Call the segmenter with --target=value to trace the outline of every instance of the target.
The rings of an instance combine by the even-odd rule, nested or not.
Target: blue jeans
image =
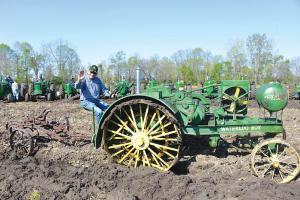
[[[98,125],[103,114],[103,110],[104,112],[109,106],[110,105],[98,99],[94,99],[92,100],[81,100],[80,103],[80,107],[84,108],[88,110],[93,111],[94,108],[94,110],[97,123]]]
[[[13,99],[14,101],[18,101],[19,99],[19,92],[17,91],[13,91]]]

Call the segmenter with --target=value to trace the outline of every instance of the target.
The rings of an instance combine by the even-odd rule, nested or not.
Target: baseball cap
[[[98,67],[96,65],[92,65],[91,67],[90,65],[89,71],[92,73],[97,74],[98,72]]]

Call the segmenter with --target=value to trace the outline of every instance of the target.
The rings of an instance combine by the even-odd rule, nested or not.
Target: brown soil
[[[278,185],[270,181],[258,178],[251,174],[249,164],[250,154],[243,154],[233,150],[228,153],[216,153],[204,147],[190,154],[186,154],[174,168],[173,171],[162,173],[152,169],[146,168],[130,169],[112,162],[106,152],[100,149],[94,150],[90,144],[81,147],[69,146],[54,141],[41,143],[35,156],[22,159],[16,159],[8,144],[8,134],[5,129],[5,123],[10,119],[22,121],[24,115],[31,114],[45,108],[52,109],[49,118],[59,120],[65,116],[69,117],[72,131],[91,135],[92,129],[92,118],[91,113],[79,108],[78,102],[57,101],[52,103],[46,102],[15,103],[5,104],[0,102],[0,196],[0,200],[13,199],[49,199],[53,200],[64,199],[100,199],[119,200],[177,199],[196,200],[214,199],[300,199],[300,178],[288,184]],[[300,127],[299,102],[293,100],[284,112],[283,117],[287,134],[287,141],[294,145],[300,153]],[[263,114],[253,102],[248,112],[253,116],[263,116]],[[199,144],[195,142],[194,146],[198,148]]]

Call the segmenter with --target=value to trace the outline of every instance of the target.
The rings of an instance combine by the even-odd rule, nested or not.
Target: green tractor
[[[60,85],[59,91],[57,93],[57,97],[58,95],[59,99],[69,99],[69,98],[74,96],[78,94],[78,90],[75,87],[73,83],[69,82],[63,85]]]
[[[38,99],[46,99],[47,101],[51,101],[55,100],[55,84],[49,81],[38,81],[30,84],[29,85],[28,91],[25,95],[25,100],[26,102],[30,101],[34,101]]]
[[[174,85],[177,90],[184,90],[185,86],[185,85],[184,81],[177,81]]]
[[[247,108],[250,90],[250,81],[243,81],[228,80],[220,83],[219,106],[212,106],[211,100],[198,92],[203,88],[187,91],[171,90],[165,93],[160,86],[155,90],[153,86],[151,91],[147,90],[143,94],[130,95],[117,100],[104,113],[93,136],[93,143],[96,148],[103,147],[117,163],[136,168],[140,166],[151,167],[163,171],[171,170],[183,154],[185,147],[189,145],[191,138],[199,138],[199,148],[203,148],[203,141],[210,148],[232,147],[247,150],[252,149],[250,164],[253,174],[260,177],[268,178],[278,183],[285,183],[291,181],[300,173],[300,157],[296,150],[284,140],[286,135],[279,113],[281,113],[288,103],[288,92],[280,83],[271,83],[262,85],[256,92],[256,98],[259,105],[271,115],[260,117],[247,117]]]
[[[0,100],[6,100],[8,102],[12,102],[13,100],[12,89],[9,83],[4,79],[2,78],[4,77],[0,76]]]
[[[110,96],[118,98],[124,97],[132,93],[132,88],[133,90],[134,83],[128,83],[128,81],[124,80],[122,80],[120,81],[116,84],[114,89],[112,91],[112,95]]]
[[[203,84],[202,94],[206,97],[211,99],[215,98],[219,96],[218,91],[218,85],[216,81],[214,80],[206,80]]]
[[[175,90],[172,85],[160,84],[155,80],[150,80],[147,85],[145,90],[144,93],[146,93],[150,95],[157,96],[158,99],[159,95],[166,96],[168,96]]]

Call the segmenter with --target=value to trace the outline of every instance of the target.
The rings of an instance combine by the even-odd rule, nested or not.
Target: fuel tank
[[[272,82],[270,83],[264,84],[259,88],[257,90],[256,95],[256,99],[259,105],[261,106],[270,112],[276,112],[284,109],[286,106],[288,102],[288,93],[287,89],[282,86],[279,82]]]

